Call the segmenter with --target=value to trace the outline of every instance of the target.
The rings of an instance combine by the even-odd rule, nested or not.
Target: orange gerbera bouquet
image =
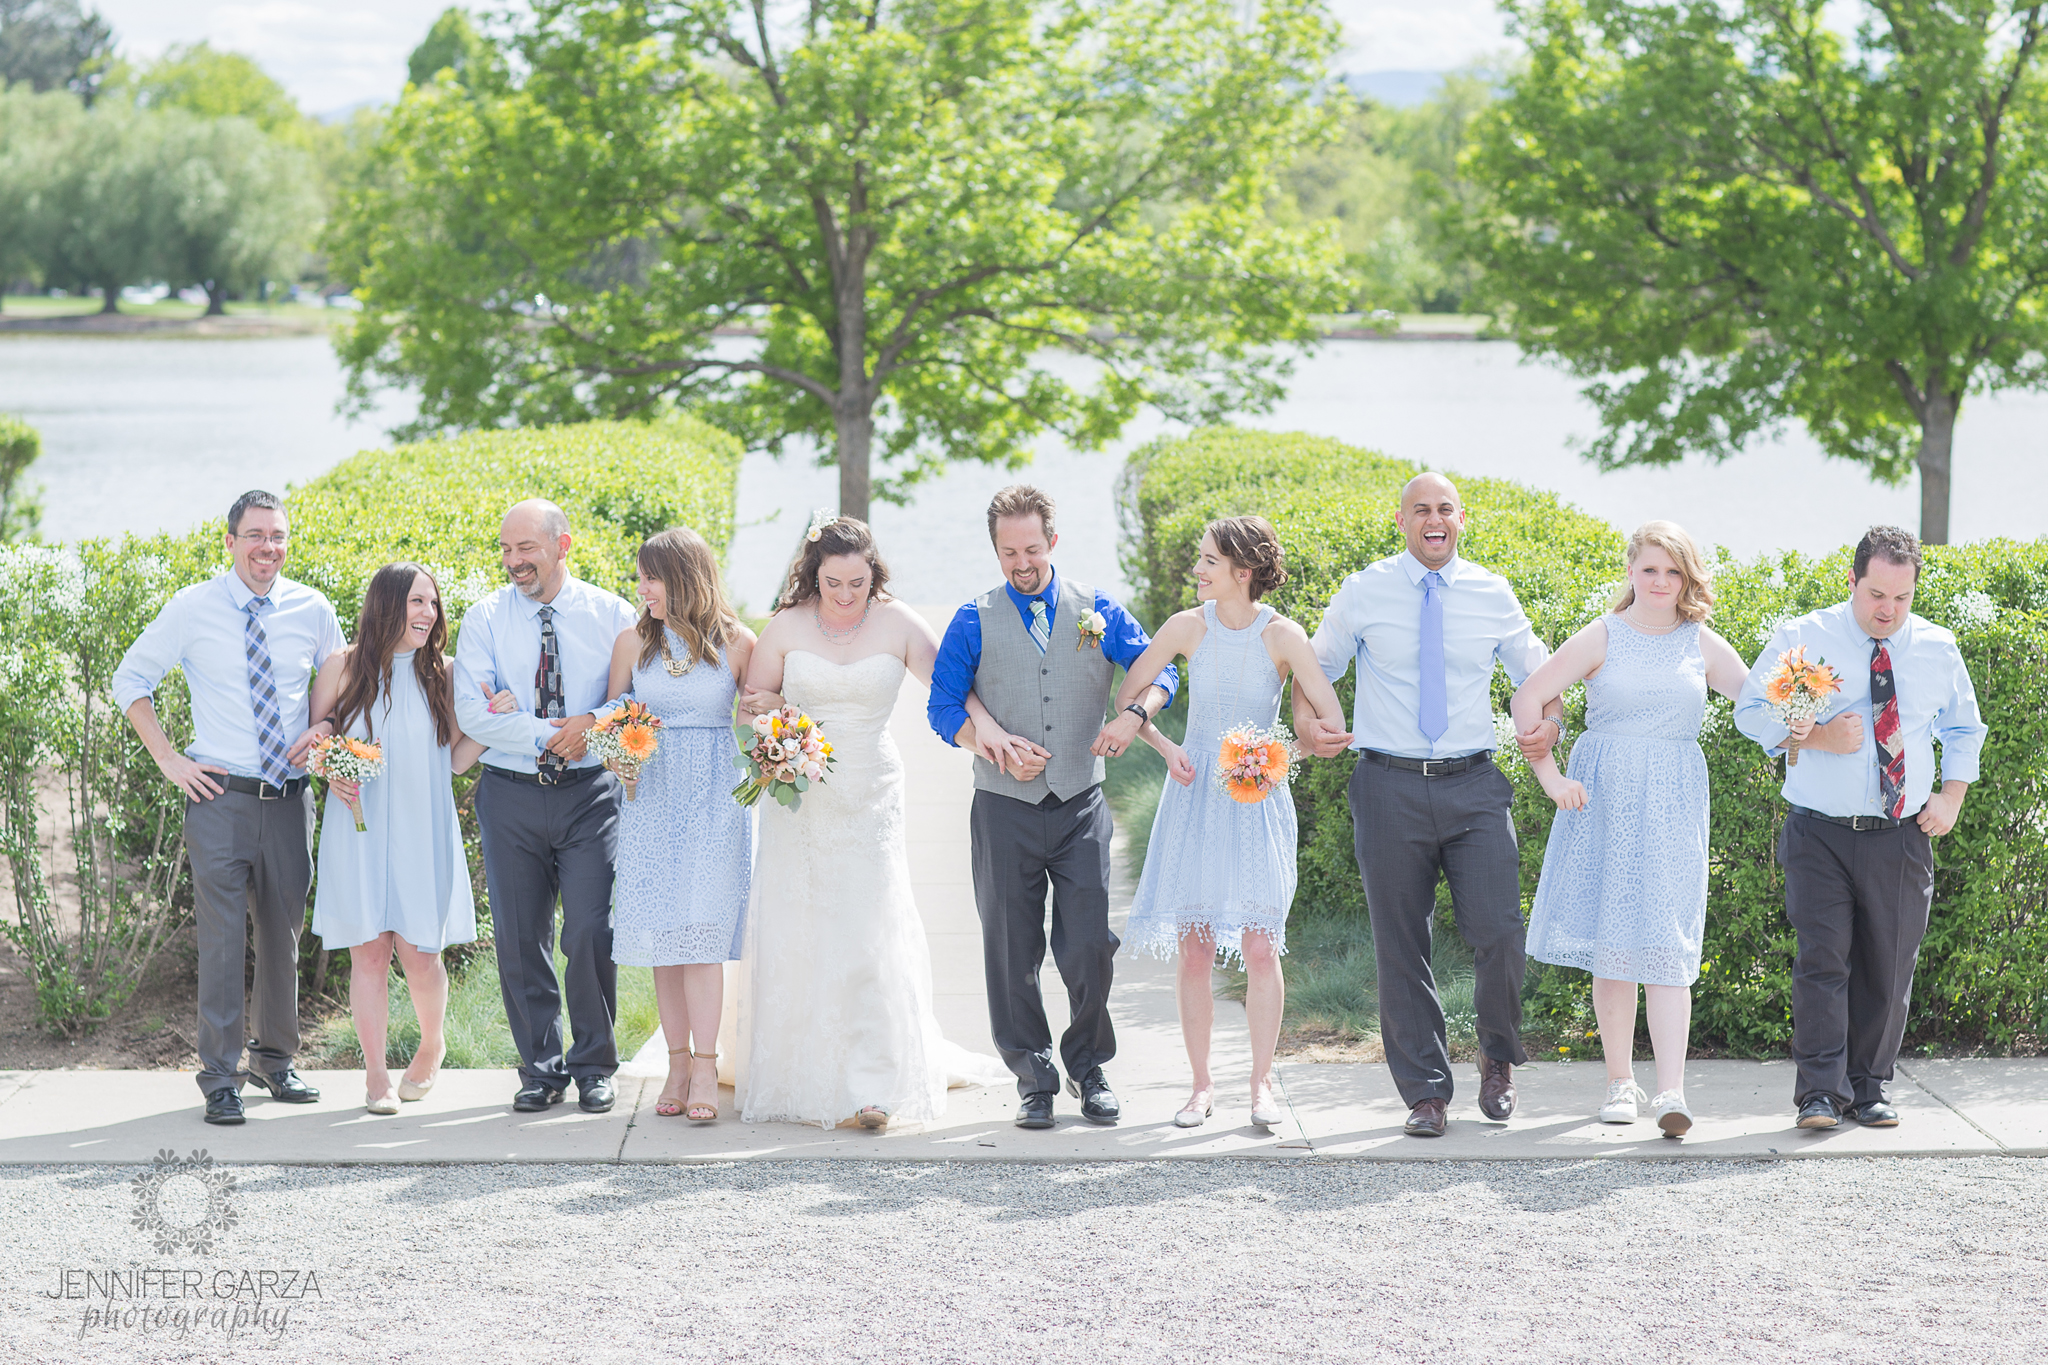
[[[663,721],[644,704],[637,701],[626,701],[600,720],[586,733],[586,743],[621,780],[629,800],[637,800],[637,782],[641,768],[656,755]]]
[[[1782,723],[1789,725],[1816,717],[1841,687],[1839,676],[1823,662],[1808,662],[1803,644],[1781,653],[1776,666],[1764,683],[1764,697]],[[1785,745],[1788,765],[1797,765],[1799,742],[1788,736]]]
[[[1219,779],[1225,791],[1235,802],[1251,804],[1263,801],[1274,791],[1286,785],[1296,755],[1294,737],[1280,724],[1264,729],[1246,723],[1238,726],[1223,734],[1219,754]]]
[[[380,743],[337,734],[318,738],[312,746],[307,761],[307,771],[330,781],[340,779],[359,786],[384,772],[384,758]],[[345,801],[353,816],[356,832],[366,832],[359,797]]]

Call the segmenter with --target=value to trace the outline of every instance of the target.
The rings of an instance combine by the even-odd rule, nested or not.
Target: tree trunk
[[[1927,544],[1947,544],[1949,540],[1950,492],[1953,433],[1959,406],[1959,397],[1930,384],[1922,420],[1922,434],[1917,462],[1921,489],[1920,541]]]
[[[101,314],[115,314],[119,313],[118,302],[120,285],[112,284],[102,285],[103,299]]]
[[[858,412],[835,412],[836,448],[840,485],[839,514],[867,522],[870,516],[871,491],[870,458],[874,423],[871,404],[860,403]]]
[[[226,292],[225,287],[214,281],[206,281],[203,286],[208,297],[208,304],[204,316],[221,316],[225,314],[225,305]]]

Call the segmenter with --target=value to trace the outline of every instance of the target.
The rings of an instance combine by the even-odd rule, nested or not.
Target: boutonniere
[[[1079,619],[1076,626],[1080,638],[1076,648],[1100,648],[1106,633],[1106,619],[1100,611],[1090,611]]]

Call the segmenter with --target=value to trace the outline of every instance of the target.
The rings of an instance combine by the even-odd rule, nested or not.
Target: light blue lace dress
[[[1585,970],[1605,979],[1687,987],[1698,977],[1707,893],[1708,789],[1706,766],[1699,742],[1708,688],[1697,623],[1686,623],[1664,636],[1644,634],[1610,612],[1605,663],[1586,684],[1586,728],[1569,750],[1568,775],[1586,786],[1587,806],[1583,811],[1560,810],[1552,826],[1527,936],[1527,954],[1541,961]]]
[[[738,751],[732,728],[736,682],[723,654],[716,664],[697,663],[677,678],[662,658],[634,670],[631,697],[650,707],[665,722],[657,755],[640,769],[635,799],[622,802],[615,866],[613,960],[622,965],[651,966],[715,963],[739,959],[751,882],[753,812],[738,805],[729,794],[740,776],[732,758]],[[668,646],[677,662],[689,658],[685,644],[671,631]]]
[[[1170,777],[1164,783],[1140,880],[1124,934],[1125,947],[1164,957],[1176,954],[1181,932],[1199,926],[1212,930],[1219,951],[1240,959],[1242,936],[1249,931],[1266,935],[1278,951],[1285,952],[1285,922],[1296,887],[1296,815],[1290,791],[1283,787],[1256,804],[1237,803],[1223,790],[1218,777],[1222,734],[1244,723],[1267,728],[1275,722],[1285,688],[1262,637],[1275,612],[1263,606],[1251,625],[1232,631],[1219,623],[1213,602],[1202,604],[1207,633],[1190,658],[1190,708],[1183,746],[1196,771],[1193,785],[1184,787]]]

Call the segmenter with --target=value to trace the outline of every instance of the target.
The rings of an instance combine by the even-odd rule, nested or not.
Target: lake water
[[[1821,553],[1853,540],[1872,522],[1917,523],[1916,486],[1876,487],[1855,466],[1828,461],[1800,431],[1723,464],[1599,473],[1574,451],[1596,425],[1571,380],[1501,342],[1331,342],[1301,361],[1285,402],[1246,425],[1322,433],[1445,470],[1510,478],[1549,489],[1623,528],[1662,515],[1746,556],[1778,547]],[[20,413],[44,432],[45,454],[30,476],[43,484],[49,538],[187,527],[222,510],[242,490],[307,481],[358,449],[384,444],[383,430],[411,413],[406,399],[388,399],[371,418],[349,425],[335,414],[342,374],[325,339],[173,340],[0,336],[0,411]],[[911,507],[877,507],[873,522],[902,597],[927,604],[961,600],[996,578],[983,521],[988,495],[1012,478],[1031,478],[1059,500],[1060,564],[1077,578],[1120,589],[1112,488],[1122,454],[1165,428],[1148,416],[1111,450],[1087,455],[1047,440],[1024,472],[963,465],[919,489]],[[2014,394],[1971,402],[1958,427],[1952,523],[1957,540],[2048,535],[2048,395]],[[736,595],[756,611],[767,606],[812,508],[835,505],[837,473],[796,458],[753,457],[744,464],[730,574]]]

